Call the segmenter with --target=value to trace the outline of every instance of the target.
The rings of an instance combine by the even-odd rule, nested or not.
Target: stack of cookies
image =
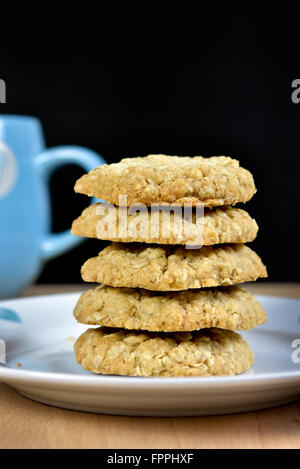
[[[76,235],[114,241],[96,256],[86,261],[82,268],[82,280],[102,284],[83,293],[74,310],[75,318],[81,323],[100,327],[87,329],[75,343],[76,358],[83,368],[96,373],[135,376],[197,376],[230,375],[243,373],[253,365],[254,356],[246,341],[237,331],[245,331],[266,322],[266,314],[257,300],[245,289],[235,285],[267,276],[266,268],[256,253],[242,243],[254,241],[258,230],[256,222],[243,210],[232,206],[239,202],[247,202],[256,192],[252,174],[239,166],[239,162],[228,157],[180,157],[160,155],[150,155],[146,157],[123,159],[120,163],[101,166],[80,178],[75,184],[75,191],[107,201],[89,206],[73,224],[72,231]],[[194,238],[199,219],[202,223],[201,247],[197,246]],[[189,216],[185,216],[184,207],[190,207]]]

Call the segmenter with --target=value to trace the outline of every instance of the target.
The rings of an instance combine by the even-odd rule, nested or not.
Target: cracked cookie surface
[[[152,334],[147,332],[127,331],[113,329],[100,328],[96,329],[89,329],[78,338],[74,346],[77,361],[85,369],[95,373],[150,377],[203,376],[230,375],[243,373],[251,367],[254,361],[254,355],[246,341],[241,335],[234,332],[213,328],[191,333],[159,334]]]
[[[230,207],[224,207],[210,210],[206,209],[199,226],[195,212],[191,217],[184,218],[178,211],[169,213],[167,219],[161,210],[130,213],[126,207],[116,207],[102,203],[96,203],[86,208],[78,218],[72,223],[72,233],[79,236],[122,242],[138,242],[162,244],[189,244],[193,245],[200,235],[202,246],[227,243],[244,243],[253,241],[257,235],[258,227],[254,219],[244,210]],[[127,221],[127,229],[123,232],[122,224],[125,217]]]
[[[98,256],[87,260],[82,267],[81,271],[83,280],[87,282],[96,282],[115,287],[124,287],[141,288],[158,291],[171,291],[230,285],[256,280],[258,278],[267,276],[266,269],[258,255],[247,246],[240,244],[204,247],[200,249],[188,249],[178,246],[163,246],[159,247],[155,245],[113,243],[100,252]]]
[[[243,288],[234,286],[197,290],[189,290],[177,292],[160,293],[142,289],[124,288],[116,288],[102,285],[92,289],[88,290],[81,295],[74,310],[74,315],[77,321],[84,324],[97,325],[109,327],[118,327],[127,329],[169,332],[182,331],[192,331],[204,328],[218,327],[224,329],[239,331],[250,329],[266,322],[267,318],[265,312],[256,298]]]
[[[174,203],[183,204],[187,203],[193,205],[200,203],[208,207],[231,205],[250,200],[256,191],[252,175],[249,171],[239,166],[238,161],[225,156],[217,156],[206,158],[201,156],[189,157],[170,156],[156,154],[145,157],[127,158],[123,159],[118,163],[100,166],[80,178],[75,185],[75,191],[87,195],[96,197],[116,205],[129,205],[142,203],[148,206],[152,204],[168,205]],[[126,196],[126,203],[120,203],[119,195]]]

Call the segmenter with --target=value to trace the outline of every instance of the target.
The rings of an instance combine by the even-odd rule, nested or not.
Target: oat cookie
[[[254,355],[244,338],[235,332],[218,329],[206,329],[193,333],[153,334],[147,332],[127,331],[113,329],[99,328],[97,329],[89,329],[79,337],[74,346],[77,361],[85,369],[95,373],[150,377],[202,376],[231,375],[243,373],[251,367],[254,361]]]
[[[204,247],[200,249],[188,249],[176,246],[164,246],[137,244],[129,244],[113,243],[100,252],[98,256],[87,260],[82,267],[81,271],[83,280],[87,282],[96,282],[115,287],[130,287],[161,291],[172,291],[237,284],[250,281],[254,281],[258,278],[267,276],[266,269],[258,255],[248,247],[242,244]]]
[[[246,289],[239,287],[230,287],[162,293],[147,291],[149,290],[126,288],[116,288],[102,285],[84,292],[79,299],[74,311],[74,315],[78,322],[85,324],[141,330],[169,332],[180,331],[190,331],[213,327],[238,331],[247,330],[265,322],[267,318],[263,309],[257,300]]]
[[[196,243],[198,226],[195,212],[191,218],[187,217],[183,220],[183,215],[175,211],[169,212],[169,218],[165,218],[161,210],[150,210],[135,213],[123,207],[115,207],[109,204],[97,203],[86,208],[78,218],[73,222],[72,233],[79,236],[95,238],[106,240],[126,242],[138,242],[164,244],[179,244],[186,245]],[[251,218],[247,212],[241,209],[229,207],[213,209],[205,209],[203,220],[198,228],[204,232],[201,240],[203,245],[210,245],[228,243],[244,243],[253,241],[257,235],[258,227],[255,220]],[[120,228],[120,220],[125,218],[127,219],[127,228],[124,233]],[[107,225],[103,220],[108,220]]]
[[[80,178],[75,185],[75,191],[102,199],[113,204],[120,205],[119,195],[127,195],[127,206],[138,203],[142,203],[148,206],[152,204],[160,204],[165,205],[175,203],[183,204],[188,203],[194,205],[200,202],[209,207],[228,205],[233,205],[239,202],[246,202],[253,196],[256,191],[252,175],[249,171],[239,166],[239,161],[224,156],[205,158],[200,156],[190,157],[167,156],[158,154],[145,157],[130,158],[122,159],[119,163],[100,166]]]
[[[205,247],[196,250],[175,246],[164,246],[160,247],[153,245],[113,243],[100,252],[98,256],[87,260],[82,267],[82,279],[87,282],[96,282],[115,287],[121,287],[144,288],[149,290],[166,291],[184,290],[188,289],[229,285],[256,280],[258,278],[267,276],[266,269],[258,255],[248,247],[242,244],[228,245],[213,247]]]

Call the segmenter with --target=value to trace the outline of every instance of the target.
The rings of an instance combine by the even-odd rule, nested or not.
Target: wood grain
[[[151,448],[155,449],[168,448],[193,448],[197,449],[206,448],[300,448],[300,401],[292,404],[264,411],[223,416],[184,418],[151,418],[107,416],[59,409],[34,402],[21,396],[7,385],[0,384],[0,400],[1,404],[0,421],[0,448],[105,448],[109,449],[128,448]],[[274,284],[258,282],[250,286],[250,290],[256,293],[296,297],[300,298],[300,284]],[[29,295],[83,290],[83,285],[48,285],[33,286],[23,294]]]

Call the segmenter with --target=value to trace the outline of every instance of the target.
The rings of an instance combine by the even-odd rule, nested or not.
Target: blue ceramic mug
[[[11,297],[17,294],[37,277],[44,262],[49,259],[60,254],[78,244],[82,239],[73,235],[68,231],[57,234],[50,234],[50,202],[48,188],[48,182],[50,173],[60,166],[67,164],[76,164],[89,171],[95,167],[105,163],[102,157],[90,150],[74,146],[65,146],[46,149],[41,124],[37,118],[22,116],[0,115],[0,299]]]

